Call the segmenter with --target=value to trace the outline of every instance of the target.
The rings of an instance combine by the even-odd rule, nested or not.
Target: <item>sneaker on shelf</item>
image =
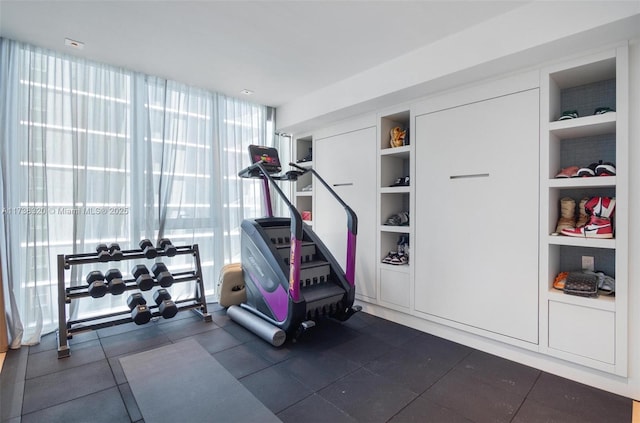
[[[592,216],[600,217],[610,219],[608,218],[612,218],[615,212],[615,205],[616,203],[615,198],[605,197],[591,197],[585,205],[585,209],[586,213]]]
[[[392,264],[393,260],[397,257],[397,253],[394,251],[390,251],[384,259],[382,259],[382,263],[391,264]]]
[[[566,110],[568,111],[563,111],[558,121],[566,120],[570,119],[574,119],[579,117],[577,110]]]
[[[585,167],[580,168],[577,173],[578,178],[579,177],[591,177],[596,176],[596,169],[598,165],[602,164],[602,160],[597,163],[592,163]]]
[[[394,183],[390,185],[390,187],[407,186],[411,185],[410,184],[410,180],[409,176],[405,176],[403,177],[397,178]]]
[[[306,186],[301,189],[301,191],[305,192],[307,191],[311,191],[312,189],[312,184],[310,184]]]
[[[312,148],[309,148],[309,154],[307,154],[304,158],[297,160],[297,163],[302,163],[312,161]]]
[[[578,204],[578,215],[576,221],[575,227],[580,227],[586,225],[589,219],[589,216],[585,208],[586,203],[588,202],[590,198],[588,197],[583,197]]]
[[[389,217],[385,223],[384,222],[385,225],[394,226],[408,226],[409,224],[409,213],[407,212],[400,212]]]
[[[383,263],[385,263],[393,265],[404,265],[408,264],[408,258],[403,254],[398,254],[395,252],[390,252],[390,255],[386,257],[383,261]]]
[[[555,232],[560,234],[563,229],[572,229],[576,227],[576,218],[575,214],[576,210],[576,203],[574,199],[570,197],[564,197],[560,199],[560,216],[557,223]]]
[[[594,114],[595,115],[605,114],[606,113],[612,112],[616,111],[608,107],[599,107],[595,109]]]
[[[578,172],[580,168],[577,166],[571,166],[564,168],[554,177],[557,178],[569,178],[576,177],[578,176]]]
[[[595,172],[597,176],[615,176],[616,174],[616,168],[614,164],[610,162],[603,162],[605,163],[601,163],[595,168]]]
[[[613,238],[613,231],[610,219],[602,217],[594,216],[592,215],[588,223],[584,226],[572,229],[563,229],[561,232],[562,235],[574,237],[594,238],[603,239],[609,239]]]

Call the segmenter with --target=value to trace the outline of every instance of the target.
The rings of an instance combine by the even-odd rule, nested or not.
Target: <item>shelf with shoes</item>
[[[615,187],[617,183],[616,176],[600,176],[602,177],[579,178],[571,178],[553,179],[548,181],[548,188],[576,188],[581,187],[585,188],[608,187]]]
[[[294,184],[294,189],[295,205],[297,209],[303,216],[305,223],[312,226],[314,222],[310,219],[313,214],[314,204],[313,179],[311,173],[307,173],[299,178]],[[294,139],[294,149],[293,156],[297,165],[303,167],[313,167],[313,137],[310,135],[304,135]]]
[[[540,328],[541,350],[554,356],[621,376],[627,375],[628,237],[628,170],[625,162],[628,156],[628,55],[626,45],[616,48],[551,66],[541,72],[541,123],[540,272],[541,317]],[[554,288],[554,280],[567,273],[580,274],[591,270],[614,280],[615,292],[597,289],[590,294]],[[587,327],[598,328],[595,332],[574,332],[569,322],[579,318]]]
[[[605,134],[615,133],[616,123],[616,112],[609,112],[607,113],[580,117],[573,119],[558,121],[552,121],[549,125],[549,132],[556,137],[560,139],[577,138]]]
[[[412,266],[409,257],[409,241],[413,234],[410,218],[412,214],[414,189],[411,183],[414,148],[411,142],[411,113],[409,109],[395,109],[378,115],[378,220],[379,224],[377,237],[378,275],[379,293],[378,300],[381,305],[405,312],[409,311],[412,285]]]

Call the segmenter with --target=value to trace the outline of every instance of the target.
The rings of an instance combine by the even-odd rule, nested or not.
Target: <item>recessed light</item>
[[[250,90],[246,89],[243,89],[241,92],[241,94],[248,95],[248,96],[254,94],[254,92]]]
[[[84,47],[84,43],[79,41],[73,40],[69,38],[65,38],[65,45],[69,47],[82,50]]]

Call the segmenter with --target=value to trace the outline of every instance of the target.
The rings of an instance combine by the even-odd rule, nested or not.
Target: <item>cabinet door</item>
[[[466,325],[533,343],[538,340],[538,131],[539,101],[538,90],[531,90],[423,115],[416,117],[416,179],[415,294],[416,310]]]
[[[358,229],[356,253],[356,295],[376,299],[375,266],[375,255],[376,235],[375,231],[376,177],[376,129],[372,127],[317,140],[314,149],[314,161],[316,170],[338,194],[355,212],[358,218]],[[320,184],[315,184],[314,192],[315,202],[314,229],[344,269],[346,260],[347,230],[346,215],[344,210]]]

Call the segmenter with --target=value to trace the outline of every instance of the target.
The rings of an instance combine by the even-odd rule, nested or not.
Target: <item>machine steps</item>
[[[312,317],[318,314],[326,314],[332,311],[344,295],[345,290],[331,279],[331,266],[329,262],[317,257],[316,244],[311,241],[302,241],[301,248],[300,285],[302,294],[307,304],[307,314]],[[288,268],[290,259],[290,230],[288,226],[264,227],[267,236],[276,249],[281,260]]]

